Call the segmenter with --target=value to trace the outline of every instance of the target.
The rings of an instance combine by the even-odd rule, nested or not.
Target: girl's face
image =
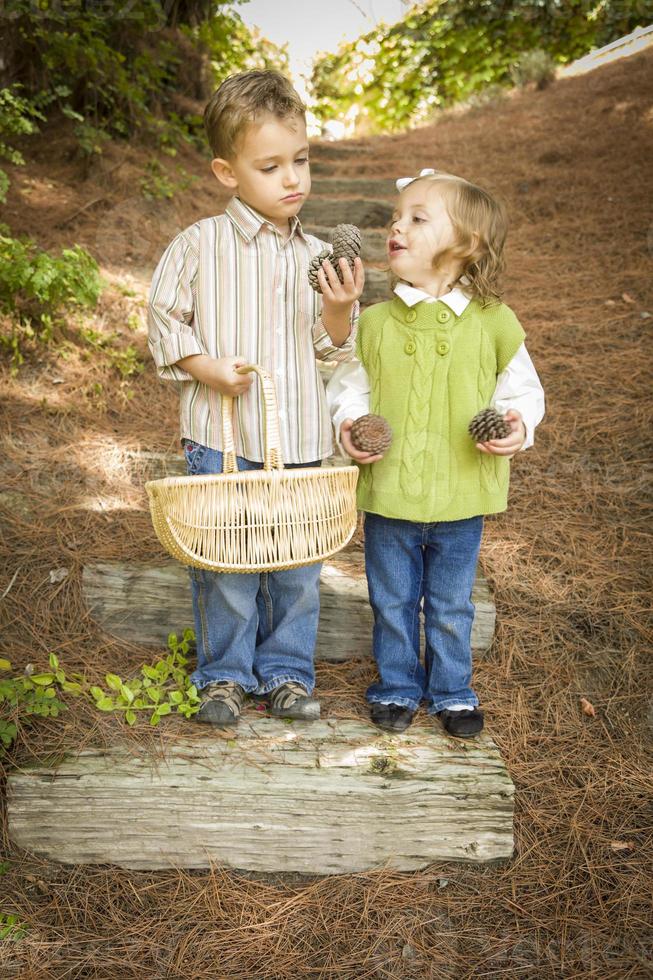
[[[431,291],[428,287],[441,282],[443,270],[434,270],[433,261],[436,255],[456,244],[456,235],[441,192],[434,182],[415,180],[400,195],[392,219],[390,235],[387,240],[388,258],[391,271],[401,279],[416,287]]]

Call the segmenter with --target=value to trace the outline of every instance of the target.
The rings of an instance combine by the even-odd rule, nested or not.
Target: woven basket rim
[[[358,471],[358,467],[354,465],[322,468],[310,467],[299,469],[263,470],[245,470],[234,473],[204,474],[165,477],[145,482],[145,488],[196,485],[201,481],[208,483],[252,481],[258,482],[265,478],[277,481],[288,479],[292,480],[307,479],[326,479],[331,475],[345,472]]]

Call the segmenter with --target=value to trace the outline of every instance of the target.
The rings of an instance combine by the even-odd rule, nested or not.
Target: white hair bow
[[[416,177],[404,177],[396,180],[396,186],[398,191],[402,191],[406,187],[412,182],[418,178]],[[432,168],[421,169],[419,177],[436,174],[436,171]]]

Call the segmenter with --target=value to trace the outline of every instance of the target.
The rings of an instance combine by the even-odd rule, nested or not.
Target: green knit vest
[[[381,462],[361,466],[358,484],[358,507],[388,517],[421,522],[450,521],[506,510],[510,465],[508,458],[480,453],[466,428],[478,410],[488,406],[495,389],[498,374],[506,368],[526,336],[513,311],[500,302],[485,308],[473,299],[459,318],[444,302],[421,302],[412,308],[398,298],[366,309],[360,318],[356,352],[370,377],[370,412],[385,416],[393,429],[393,443]]]

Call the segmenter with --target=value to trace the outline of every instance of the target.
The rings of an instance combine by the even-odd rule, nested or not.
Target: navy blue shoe
[[[372,722],[376,725],[384,730],[397,733],[405,731],[411,723],[415,712],[404,706],[393,704],[372,703],[370,710]]]
[[[484,717],[482,711],[475,707],[474,708],[451,711],[444,709],[436,714],[440,719],[446,732],[452,736],[464,738],[472,737],[478,735],[482,730],[484,726]]]

